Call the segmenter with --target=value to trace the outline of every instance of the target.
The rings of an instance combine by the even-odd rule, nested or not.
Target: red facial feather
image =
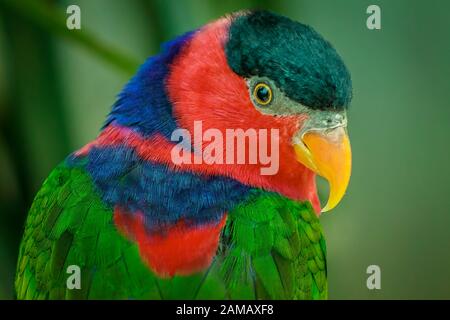
[[[225,129],[268,129],[278,129],[280,134],[280,167],[278,173],[272,176],[264,176],[260,174],[261,165],[222,165],[199,169],[207,172],[223,174],[234,178],[245,184],[279,192],[293,199],[310,200],[318,214],[320,213],[320,204],[316,193],[315,174],[297,161],[291,142],[294,135],[305,118],[304,116],[291,116],[277,117],[263,114],[256,109],[251,101],[246,81],[233,72],[228,65],[224,47],[228,36],[229,20],[222,19],[204,27],[183,50],[172,65],[170,75],[167,81],[168,93],[173,105],[173,113],[178,123],[181,127],[193,132],[194,121],[202,120],[203,130],[214,128],[220,130],[225,137]]]

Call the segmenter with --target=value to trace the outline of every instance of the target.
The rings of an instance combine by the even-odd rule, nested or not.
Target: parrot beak
[[[345,123],[339,125],[332,128],[324,128],[320,129],[314,128],[303,130],[299,138],[294,141],[294,147],[297,160],[314,172],[327,180],[329,184],[329,195],[328,202],[322,210],[322,212],[326,212],[336,207],[345,194],[350,179],[351,171],[351,149],[349,139],[346,130],[346,120]]]

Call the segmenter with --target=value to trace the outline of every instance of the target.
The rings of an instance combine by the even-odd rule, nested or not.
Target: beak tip
[[[330,211],[334,208],[333,207],[329,207],[328,204],[323,208],[321,209],[321,213],[325,213]]]

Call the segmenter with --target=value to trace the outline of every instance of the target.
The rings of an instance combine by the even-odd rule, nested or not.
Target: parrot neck
[[[115,139],[116,144],[107,145],[103,144],[92,145],[86,149],[71,156],[68,160],[68,165],[83,167],[90,175],[104,203],[113,208],[119,208],[121,212],[127,212],[133,215],[142,215],[143,221],[147,230],[152,232],[162,230],[183,220],[194,226],[220,222],[224,214],[245,198],[250,188],[235,180],[220,176],[205,176],[194,172],[177,170],[166,165],[143,157],[135,147],[120,143]]]
[[[145,161],[165,168],[174,175],[179,174],[184,174],[207,179],[217,179],[221,181],[233,181],[232,189],[236,187],[236,191],[242,191],[241,186],[248,188],[258,188],[278,193],[293,200],[310,201],[318,216],[320,212],[320,204],[317,192],[314,173],[300,164],[296,160],[285,157],[284,161],[280,163],[280,169],[276,175],[260,175],[259,166],[244,164],[199,164],[193,163],[176,165],[172,160],[172,151],[176,145],[161,134],[154,135],[146,138],[132,129],[111,125],[104,130],[98,138],[75,153],[74,157],[86,158],[93,157],[98,159],[98,155],[92,154],[97,150],[103,150],[102,154],[107,150],[111,159],[105,159],[104,163],[99,163],[95,170],[100,174],[115,161],[119,165],[123,165],[122,153],[126,150],[127,154],[133,154],[133,159],[127,159],[124,163],[134,163],[141,161]],[[284,152],[282,151],[280,158],[282,158]],[[113,172],[119,177],[118,172]]]

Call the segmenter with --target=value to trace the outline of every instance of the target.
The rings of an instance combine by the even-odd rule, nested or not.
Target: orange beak
[[[326,130],[311,130],[304,133],[301,138],[301,142],[294,144],[297,160],[314,172],[327,180],[330,187],[328,202],[322,210],[322,212],[326,212],[336,207],[343,197],[345,193],[350,179],[351,171],[351,149],[349,139],[345,127],[340,126],[335,128]]]

